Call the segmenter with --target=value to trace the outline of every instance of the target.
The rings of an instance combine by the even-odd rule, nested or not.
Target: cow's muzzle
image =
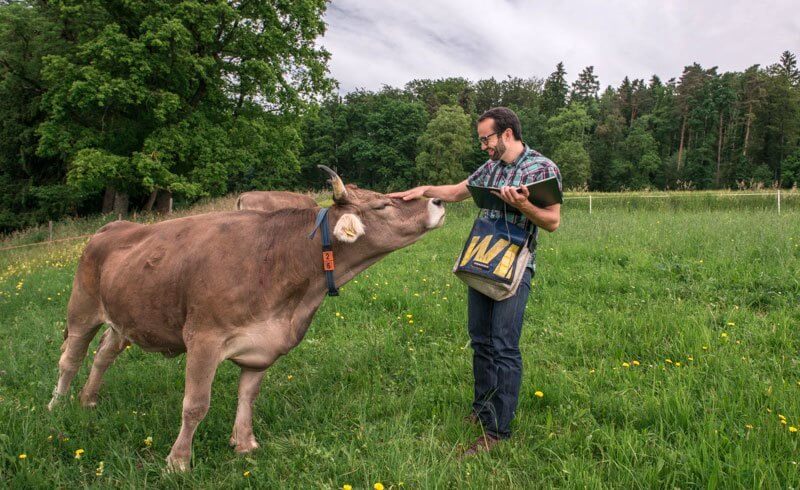
[[[442,199],[435,198],[428,201],[428,217],[427,228],[432,229],[437,228],[442,226],[444,222],[445,210]]]

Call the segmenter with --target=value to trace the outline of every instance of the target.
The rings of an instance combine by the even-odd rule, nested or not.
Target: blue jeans
[[[503,439],[510,437],[510,426],[517,406],[522,376],[522,361],[519,345],[525,308],[530,291],[531,269],[528,267],[515,295],[503,301],[496,301],[471,288],[468,291],[468,326],[473,354],[474,394],[473,411],[480,419],[485,430],[489,435]]]

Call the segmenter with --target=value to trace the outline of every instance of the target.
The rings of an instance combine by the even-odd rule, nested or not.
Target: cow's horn
[[[331,178],[330,181],[333,188],[333,197],[334,201],[338,201],[346,197],[347,191],[344,184],[342,180],[335,171],[324,165],[318,165],[318,169],[319,168],[323,170],[330,175]]]

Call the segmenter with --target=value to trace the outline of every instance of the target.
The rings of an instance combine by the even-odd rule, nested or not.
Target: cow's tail
[[[242,205],[241,200],[242,202],[242,197],[241,195],[237,198],[236,203],[236,210],[242,210]]]

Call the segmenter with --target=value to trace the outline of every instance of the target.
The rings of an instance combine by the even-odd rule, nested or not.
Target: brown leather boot
[[[502,440],[488,434],[485,434],[478,437],[473,444],[462,453],[461,458],[475,455],[482,452],[488,452]]]

